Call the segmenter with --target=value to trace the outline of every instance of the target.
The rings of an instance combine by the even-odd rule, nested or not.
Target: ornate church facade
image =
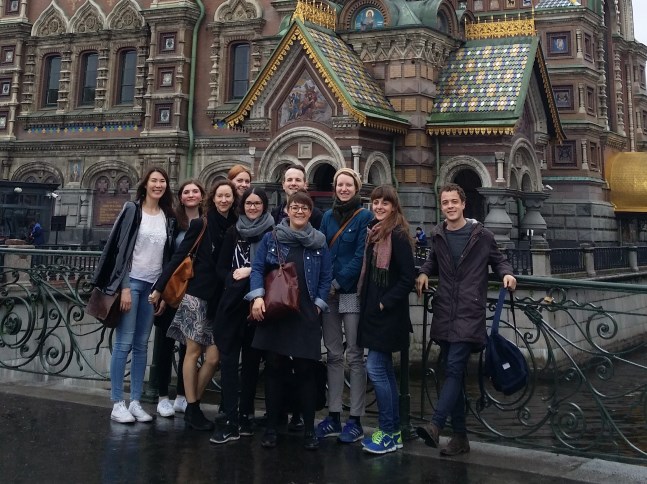
[[[466,188],[469,213],[494,231],[501,245],[572,246],[582,243],[611,244],[647,241],[647,174],[647,89],[645,77],[646,47],[633,39],[632,0],[351,0],[334,2],[291,0],[0,0],[0,177],[8,188],[0,201],[0,217],[34,218],[45,203],[65,226],[60,242],[98,241],[104,239],[124,201],[131,198],[138,179],[151,165],[167,169],[173,189],[185,178],[198,178],[208,186],[237,163],[250,167],[254,183],[265,186],[278,204],[282,169],[293,162],[304,166],[315,202],[325,208],[330,202],[332,176],[339,167],[352,167],[362,175],[367,194],[374,185],[395,183],[412,224],[429,227],[440,219],[436,191],[450,180]],[[57,198],[13,192],[11,182],[58,183]]]

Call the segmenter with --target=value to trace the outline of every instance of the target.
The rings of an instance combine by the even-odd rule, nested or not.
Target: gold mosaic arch
[[[381,3],[374,0],[360,0],[360,2],[352,3],[344,7],[340,13],[340,27],[349,30],[353,30],[353,20],[358,11],[366,7],[370,7],[374,8],[380,12],[384,19],[384,27],[387,27],[391,25],[391,17],[387,8],[384,7]]]

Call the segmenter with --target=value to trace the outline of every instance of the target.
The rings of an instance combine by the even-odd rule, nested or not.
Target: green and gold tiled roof
[[[287,54],[294,46],[300,45],[317,69],[324,81],[347,111],[359,122],[365,125],[395,132],[405,132],[409,122],[397,115],[383,91],[371,75],[367,72],[358,56],[332,31],[295,19],[260,74],[235,111],[222,121],[232,127],[243,121],[267,84],[269,78],[275,75]]]
[[[524,105],[532,76],[535,71],[543,77],[539,83],[544,89],[542,97],[545,101],[548,117],[556,127],[553,131],[558,138],[563,137],[546,69],[537,39],[533,37],[512,38],[469,41],[451,55],[440,76],[435,103],[427,124],[429,134],[513,134],[517,123],[523,114]]]

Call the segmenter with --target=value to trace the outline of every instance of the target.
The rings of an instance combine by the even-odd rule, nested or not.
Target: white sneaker
[[[121,423],[132,423],[136,421],[135,417],[131,414],[127,408],[126,409],[125,401],[114,402],[113,409],[111,415],[111,420]]]
[[[148,422],[153,420],[152,416],[145,412],[140,403],[140,402],[135,400],[130,403],[128,410],[132,415],[138,422]]]
[[[180,413],[185,413],[187,405],[186,397],[182,395],[178,395],[174,401],[173,406],[174,411]]]
[[[175,416],[175,411],[173,405],[167,397],[158,402],[157,408],[157,412],[160,416],[169,418]]]

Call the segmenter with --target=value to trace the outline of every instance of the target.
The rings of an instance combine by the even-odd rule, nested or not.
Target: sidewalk
[[[8,382],[0,387],[1,408],[0,415],[0,468],[3,482],[18,483],[26,482],[61,483],[173,482],[182,483],[221,482],[226,483],[337,483],[353,481],[357,483],[385,481],[390,483],[480,483],[487,484],[516,483],[531,484],[566,483],[642,483],[647,482],[647,467],[519,449],[472,441],[470,454],[451,459],[440,457],[437,450],[428,448],[420,441],[407,442],[402,451],[381,456],[372,456],[362,451],[360,445],[339,445],[332,439],[324,440],[316,453],[302,450],[300,435],[281,434],[278,448],[269,450],[261,448],[258,435],[221,446],[209,444],[210,434],[186,430],[181,416],[171,419],[156,418],[152,423],[125,425],[111,422],[109,416],[110,404],[107,391],[67,386],[63,384]],[[204,413],[214,418],[218,407],[208,404]],[[145,405],[150,413],[154,413],[154,405]]]

